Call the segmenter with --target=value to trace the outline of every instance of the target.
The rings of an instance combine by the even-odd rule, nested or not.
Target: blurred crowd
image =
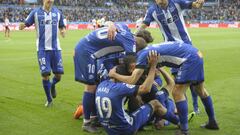
[[[92,19],[99,19],[106,15],[107,20],[117,21],[134,22],[144,15],[149,5],[153,0],[137,0],[55,0],[55,4],[63,13],[69,22],[91,22]],[[209,6],[205,6],[200,10],[190,10],[185,12],[185,16],[188,21],[193,22],[200,22],[204,20],[232,21],[240,21],[240,0],[220,0],[220,4],[217,4]],[[23,21],[29,13],[33,8],[41,5],[43,0],[37,0],[38,3],[36,5],[30,4],[23,4],[22,0],[0,0],[0,22],[4,22],[3,21],[6,14],[11,22],[18,22]]]

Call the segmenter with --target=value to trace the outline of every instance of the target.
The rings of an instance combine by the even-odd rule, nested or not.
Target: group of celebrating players
[[[189,134],[188,127],[188,105],[186,97],[186,90],[190,87],[192,92],[199,95],[204,106],[208,117],[208,122],[200,127],[217,130],[219,128],[215,116],[212,100],[204,86],[204,80],[203,57],[201,52],[193,46],[185,25],[182,13],[183,9],[201,8],[205,0],[188,1],[184,0],[155,0],[155,3],[149,8],[143,21],[134,35],[126,24],[120,23],[107,22],[104,26],[93,31],[81,39],[76,46],[74,56],[75,80],[83,84],[85,88],[82,103],[84,114],[82,130],[93,133],[98,132],[99,122],[109,135],[117,135],[134,134],[141,129],[148,123],[153,123],[158,129],[170,122],[178,126],[180,130],[176,133],[185,135]],[[29,15],[24,23],[20,24],[20,30],[35,24],[37,32],[37,49],[39,65],[42,76],[43,85],[47,99],[45,106],[50,107],[53,103],[52,98],[56,98],[56,91],[55,86],[60,80],[63,73],[63,68],[60,45],[58,37],[59,30],[63,38],[65,35],[65,26],[62,14],[58,9],[52,6],[54,0],[43,0],[43,6],[32,11]],[[153,41],[151,33],[144,29],[153,21],[157,21],[165,41],[163,43],[147,45]],[[163,67],[163,66],[172,68],[173,78]],[[161,74],[167,84],[162,87],[162,81],[159,75]],[[51,82],[50,80],[50,72],[55,73]],[[198,108],[196,105],[193,111],[198,112]],[[172,93],[174,100],[169,97]],[[127,110],[123,107],[128,104]],[[198,98],[194,96],[195,103]]]

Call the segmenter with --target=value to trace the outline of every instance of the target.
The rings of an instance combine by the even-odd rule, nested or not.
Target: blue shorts
[[[96,60],[93,56],[92,58],[91,55],[88,51],[83,48],[77,48],[75,49],[74,62],[75,76],[75,80],[81,82],[85,84],[92,85],[96,85],[97,83],[97,67]]]
[[[104,127],[108,135],[132,135],[136,133],[139,129],[141,127],[147,123],[151,117],[152,116],[153,110],[150,104],[146,104],[142,106],[134,112],[130,114],[130,118],[131,117],[133,118],[133,122],[131,126],[130,124],[122,125],[122,128],[109,128],[105,126]]]
[[[128,130],[133,132],[133,133],[137,132],[139,128],[146,124],[150,119],[153,113],[153,109],[151,105],[150,104],[146,104],[142,106],[141,107],[131,114],[131,115],[133,118],[134,119],[133,124],[131,128],[131,129]]]
[[[47,51],[39,51],[37,52],[38,56],[39,67],[41,72],[42,76],[49,75],[50,75],[51,71],[55,74],[62,74],[64,73],[62,61],[61,51],[57,50],[51,50]]]
[[[187,61],[180,67],[178,72],[175,78],[175,83],[177,84],[181,84],[192,83],[193,85],[196,84],[200,83],[204,81],[204,74],[203,59],[199,57],[194,57],[194,58]]]

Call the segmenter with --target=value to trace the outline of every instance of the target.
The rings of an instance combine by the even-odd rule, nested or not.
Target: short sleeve
[[[192,5],[193,1],[185,0],[175,0],[175,2],[179,4],[179,5],[182,10],[185,9],[191,9],[192,7]]]
[[[148,55],[148,51],[145,51],[143,50],[139,52],[137,58],[136,68],[145,69],[147,68],[148,61],[147,60]]]
[[[134,85],[123,83],[118,83],[119,87],[119,91],[118,91],[120,95],[125,96],[132,96],[130,95],[136,96],[138,91],[139,87],[138,85]]]
[[[63,28],[67,26],[66,25],[64,22],[64,17],[62,13],[60,12],[59,11],[60,15],[59,26],[59,28]]]
[[[152,15],[152,14],[154,10],[154,5],[153,5],[149,8],[148,9],[145,15],[143,22],[145,24],[146,24],[148,27],[153,20],[154,22],[154,19]]]
[[[34,18],[36,11],[37,10],[32,10],[28,16],[25,21],[25,25],[28,27],[34,24],[35,23]]]

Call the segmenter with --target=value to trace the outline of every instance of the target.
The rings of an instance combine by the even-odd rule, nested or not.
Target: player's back
[[[160,54],[160,58],[159,63],[160,63],[165,66],[174,67],[178,67],[184,62],[187,60],[191,60],[193,58],[197,56],[198,49],[188,44],[180,42],[163,42],[165,43],[151,45],[142,50],[138,53],[138,60],[137,65],[146,65],[147,61],[148,52],[151,50],[155,50]]]
[[[109,133],[120,133],[127,129],[132,124],[133,120],[124,110],[124,103],[126,99],[126,90],[124,90],[124,86],[122,86],[127,84],[121,83],[115,83],[109,80],[108,80],[101,82],[98,87],[96,93],[96,104],[100,121],[102,125],[106,128],[108,128]]]
[[[126,25],[121,24],[117,24],[116,26],[118,30],[118,32],[116,32],[116,35],[114,40],[109,40],[107,36],[109,35],[107,33],[109,28],[105,27],[97,29],[81,39],[77,46],[77,48],[81,48],[84,49],[91,54],[93,54],[95,58],[99,58],[109,54],[126,51],[127,52],[133,52],[135,47],[135,41],[133,35],[130,31]]]

